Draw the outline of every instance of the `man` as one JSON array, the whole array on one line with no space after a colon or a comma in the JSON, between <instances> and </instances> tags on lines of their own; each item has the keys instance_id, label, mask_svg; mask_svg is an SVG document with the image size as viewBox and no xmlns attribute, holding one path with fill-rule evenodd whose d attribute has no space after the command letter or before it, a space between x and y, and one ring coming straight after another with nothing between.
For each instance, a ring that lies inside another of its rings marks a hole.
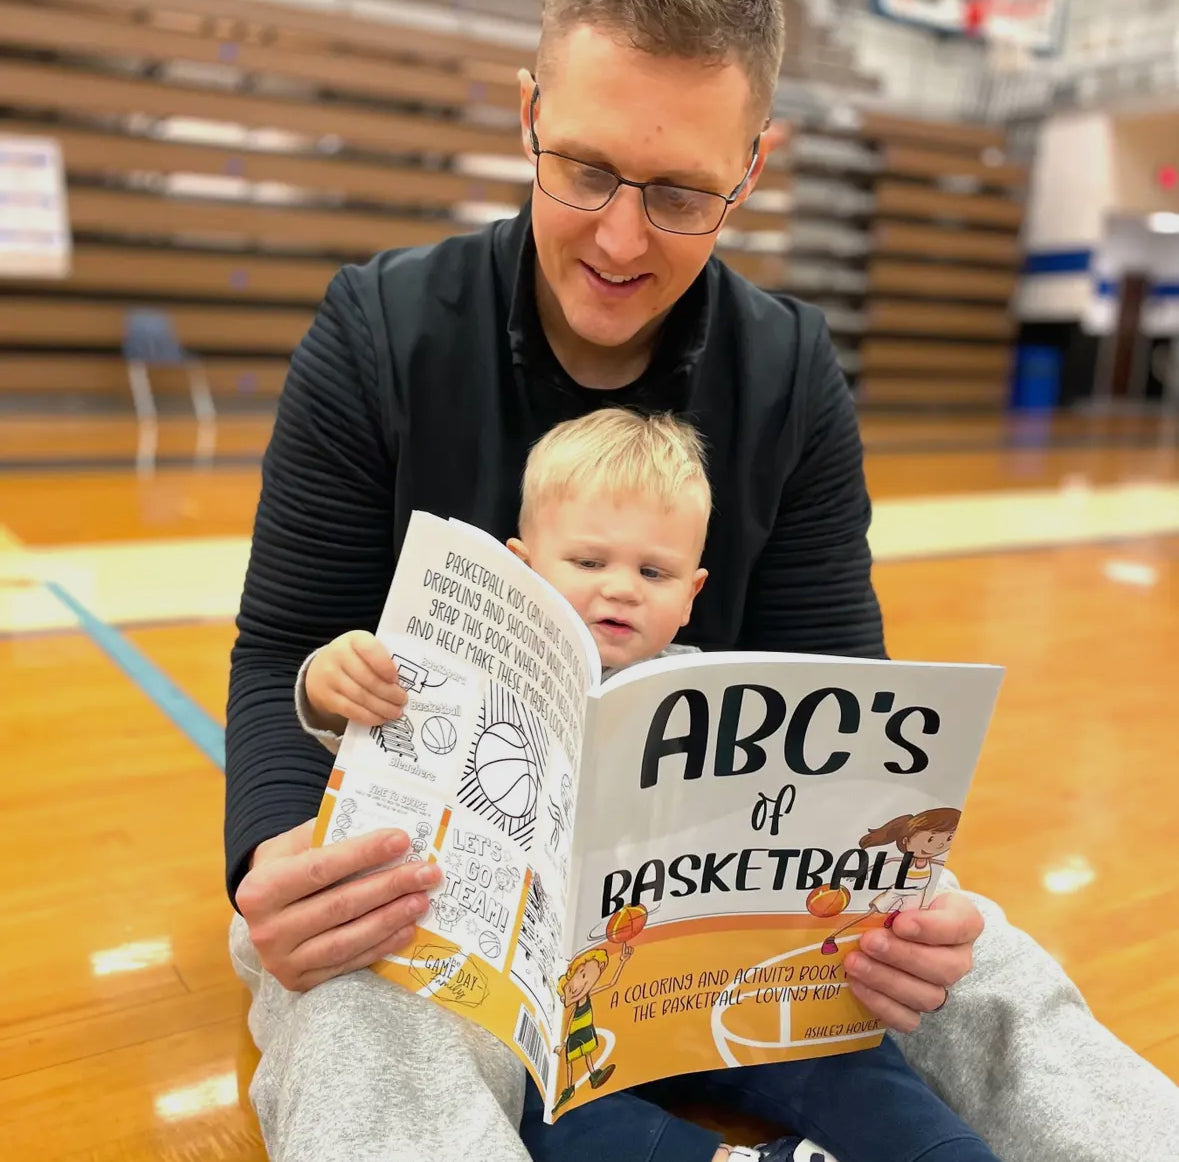
<instances>
[{"instance_id":1,"label":"man","mask_svg":"<svg viewBox=\"0 0 1179 1162\"><path fill-rule=\"evenodd\" d=\"M309 830L329 770L324 750L298 727L292 694L300 664L313 649L350 629L375 627L413 508L474 522L502 540L514 534L520 474L529 445L555 423L606 404L673 410L694 421L708 443L716 509L703 564L711 576L682 640L695 645L883 656L884 646L866 539L869 516L855 413L819 311L776 303L711 258L718 229L753 189L778 135L767 120L782 49L783 20L776 0L549 0L535 79L521 74L521 123L525 150L538 166L532 200L517 219L423 250L387 254L338 274L293 359L269 448L233 656L228 709L226 839L228 890L244 920L234 923L233 950L256 995L250 1022L264 1056L252 1091L274 1158L527 1158L513 1128L523 1098L513 1057L479 1030L438 1009L428 1049L463 1060L441 1086L423 1058L421 1087L391 1094L381 1087L384 1059L427 1051L406 1039L396 990L357 969L404 945L438 872L418 862L355 878L406 853L408 837L381 832L312 851ZM901 916L891 932L872 933L846 964L854 992L891 1028L912 1031L967 971L983 919L963 894L947 893L927 913ZM392 718L405 694L393 682L372 710Z\"/></svg>"}]
</instances>

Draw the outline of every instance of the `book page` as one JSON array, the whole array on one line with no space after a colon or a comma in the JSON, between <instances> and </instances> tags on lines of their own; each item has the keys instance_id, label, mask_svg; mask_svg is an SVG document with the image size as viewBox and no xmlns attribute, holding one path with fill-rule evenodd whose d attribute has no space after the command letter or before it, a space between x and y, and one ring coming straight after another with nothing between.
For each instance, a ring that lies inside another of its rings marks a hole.
<instances>
[{"instance_id":1,"label":"book page","mask_svg":"<svg viewBox=\"0 0 1179 1162\"><path fill-rule=\"evenodd\" d=\"M377 964L376 971L486 1026L538 1069L546 1071L560 1013L553 986L570 866L572 827L587 693L600 677L599 659L588 631L565 601L503 546L471 526L415 512L376 634L395 662L409 701L401 717L373 728L349 724L319 814L315 842L328 844L381 827L399 826L412 837L408 859L436 861L446 875L409 949Z\"/></svg>"},{"instance_id":2,"label":"book page","mask_svg":"<svg viewBox=\"0 0 1179 1162\"><path fill-rule=\"evenodd\" d=\"M593 979L588 1022L597 1084L592 1090L580 1060L566 1071L561 1090L574 1089L556 1115L603 1093L671 1074L850 1051L879 1043L883 1030L847 989L841 962L864 932L900 910L927 905L933 898L996 698L1002 671L996 668L741 654L688 655L635 666L591 695L587 747L577 813L570 937L563 951ZM920 825L909 838L905 818Z\"/></svg>"}]
</instances>

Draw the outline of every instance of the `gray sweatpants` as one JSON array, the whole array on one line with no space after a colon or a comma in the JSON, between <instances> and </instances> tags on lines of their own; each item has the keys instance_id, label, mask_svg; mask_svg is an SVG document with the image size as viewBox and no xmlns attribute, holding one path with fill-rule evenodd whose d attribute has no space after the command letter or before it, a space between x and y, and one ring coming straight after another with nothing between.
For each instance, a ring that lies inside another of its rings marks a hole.
<instances>
[{"instance_id":1,"label":"gray sweatpants","mask_svg":"<svg viewBox=\"0 0 1179 1162\"><path fill-rule=\"evenodd\" d=\"M525 1072L512 1052L478 1026L363 969L332 980L304 993L291 993L261 967L242 918L235 916L230 929L230 949L235 969L253 994L248 1027L262 1055L249 1091L271 1160L282 1162L530 1162L517 1131L523 1104Z\"/></svg>"},{"instance_id":2,"label":"gray sweatpants","mask_svg":"<svg viewBox=\"0 0 1179 1162\"><path fill-rule=\"evenodd\" d=\"M510 1051L480 1028L363 970L299 994L289 993L261 968L241 918L233 919L230 946L237 972L251 989L250 1031L263 1055L250 1090L271 1159L285 1162L529 1162L517 1133L525 1074ZM918 1033L897 1038L908 1059L1006 1162L1168 1162L1179 1159L1179 1089L1094 1020L1076 988L1057 965L1030 937L1010 925L997 904L971 894L988 924L976 947L976 968L954 991L945 1009L925 1019Z\"/></svg>"}]
</instances>

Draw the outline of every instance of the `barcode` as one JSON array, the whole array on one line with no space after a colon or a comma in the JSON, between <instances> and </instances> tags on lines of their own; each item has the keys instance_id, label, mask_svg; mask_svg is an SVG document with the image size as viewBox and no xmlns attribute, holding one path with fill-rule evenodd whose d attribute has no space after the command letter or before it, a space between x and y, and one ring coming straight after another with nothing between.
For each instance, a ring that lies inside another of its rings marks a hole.
<instances>
[{"instance_id":1,"label":"barcode","mask_svg":"<svg viewBox=\"0 0 1179 1162\"><path fill-rule=\"evenodd\" d=\"M522 1050L537 1072L542 1088L547 1091L551 1061L543 1037L537 1024L527 1009L522 1005L514 1037L516 1043Z\"/></svg>"}]
</instances>

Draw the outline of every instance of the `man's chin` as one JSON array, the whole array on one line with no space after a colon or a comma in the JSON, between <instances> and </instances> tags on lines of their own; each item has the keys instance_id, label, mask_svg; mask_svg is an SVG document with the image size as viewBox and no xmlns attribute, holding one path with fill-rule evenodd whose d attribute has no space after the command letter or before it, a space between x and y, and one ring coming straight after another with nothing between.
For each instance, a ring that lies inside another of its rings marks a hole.
<instances>
[{"instance_id":1,"label":"man's chin","mask_svg":"<svg viewBox=\"0 0 1179 1162\"><path fill-rule=\"evenodd\" d=\"M596 302L584 292L572 294L562 305L562 310L571 329L586 342L603 348L620 347L632 342L651 321L653 316L646 295L627 302L611 303Z\"/></svg>"},{"instance_id":2,"label":"man's chin","mask_svg":"<svg viewBox=\"0 0 1179 1162\"><path fill-rule=\"evenodd\" d=\"M633 323L619 319L605 319L597 312L576 312L570 321L571 329L582 341L595 347L606 349L621 348L634 341L641 328L641 320Z\"/></svg>"}]
</instances>

